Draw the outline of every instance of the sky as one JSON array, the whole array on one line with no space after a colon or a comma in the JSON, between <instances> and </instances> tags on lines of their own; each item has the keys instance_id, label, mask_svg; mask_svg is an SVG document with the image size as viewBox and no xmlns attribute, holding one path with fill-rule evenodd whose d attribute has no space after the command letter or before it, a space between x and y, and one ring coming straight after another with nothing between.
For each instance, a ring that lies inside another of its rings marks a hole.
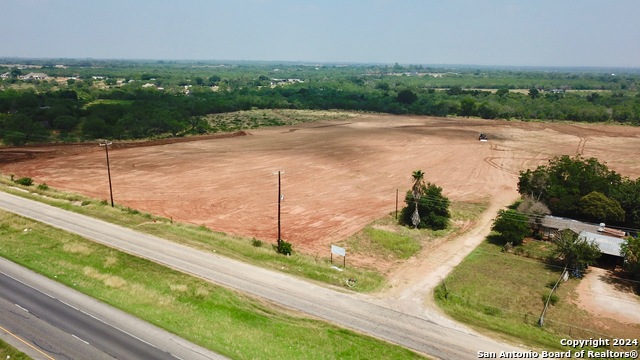
<instances>
[{"instance_id":1,"label":"sky","mask_svg":"<svg viewBox=\"0 0 640 360\"><path fill-rule=\"evenodd\" d=\"M640 67L640 0L0 0L0 57L185 60L254 61L284 61L328 63L366 63L444 65L613 67Z\"/></svg>"}]
</instances>

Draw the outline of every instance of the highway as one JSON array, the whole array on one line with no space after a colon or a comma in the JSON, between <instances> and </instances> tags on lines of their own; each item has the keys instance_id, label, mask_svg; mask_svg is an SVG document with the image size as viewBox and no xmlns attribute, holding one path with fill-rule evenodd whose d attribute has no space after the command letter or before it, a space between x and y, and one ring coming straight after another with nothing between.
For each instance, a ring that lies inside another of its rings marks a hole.
<instances>
[{"instance_id":1,"label":"highway","mask_svg":"<svg viewBox=\"0 0 640 360\"><path fill-rule=\"evenodd\" d=\"M41 346L41 351L50 353L55 358L79 359L83 358L102 359L114 358L123 359L177 359L171 355L120 330L106 324L56 299L3 274L0 274L0 287L2 291L0 297L10 303L16 304L10 313L13 318L3 317L4 327L15 327L22 319L34 317L62 331L67 336L56 342L49 341L50 344L62 345L62 348L50 349ZM10 331L19 332L15 329Z\"/></svg>"},{"instance_id":2,"label":"highway","mask_svg":"<svg viewBox=\"0 0 640 360\"><path fill-rule=\"evenodd\" d=\"M171 267L200 277L221 285L241 291L323 319L336 324L392 342L430 356L442 359L477 359L477 351L521 351L514 347L466 330L455 329L428 318L424 318L402 313L372 302L360 296L316 285L293 276L261 268L184 246L162 239L40 203L0 192L0 208L77 234L94 241Z\"/></svg>"},{"instance_id":3,"label":"highway","mask_svg":"<svg viewBox=\"0 0 640 360\"><path fill-rule=\"evenodd\" d=\"M224 359L224 357L197 346L107 305L21 267L0 257L0 333L6 333L3 337L35 359L179 359Z\"/></svg>"}]
</instances>

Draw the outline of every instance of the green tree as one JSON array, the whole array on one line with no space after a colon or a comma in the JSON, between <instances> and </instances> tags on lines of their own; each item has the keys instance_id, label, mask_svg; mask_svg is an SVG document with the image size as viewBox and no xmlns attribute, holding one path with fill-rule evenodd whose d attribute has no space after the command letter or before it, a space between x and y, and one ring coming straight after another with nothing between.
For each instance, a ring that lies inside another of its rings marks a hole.
<instances>
[{"instance_id":1,"label":"green tree","mask_svg":"<svg viewBox=\"0 0 640 360\"><path fill-rule=\"evenodd\" d=\"M75 129L81 120L76 117L68 115L62 115L56 117L53 121L53 128L64 131L71 131Z\"/></svg>"},{"instance_id":2,"label":"green tree","mask_svg":"<svg viewBox=\"0 0 640 360\"><path fill-rule=\"evenodd\" d=\"M450 214L448 209L450 204L449 199L442 195L442 188L428 182L424 187L421 197L418 199L414 198L412 191L407 191L405 198L406 207L402 209L400 219L403 224L420 228L428 228L434 230L438 230L445 229L448 225ZM413 215L416 214L416 207L420 215L417 218ZM413 220L418 220L415 224Z\"/></svg>"},{"instance_id":3,"label":"green tree","mask_svg":"<svg viewBox=\"0 0 640 360\"><path fill-rule=\"evenodd\" d=\"M614 199L609 198L597 191L594 191L580 198L580 211L583 218L592 222L621 223L624 221L625 213L619 202Z\"/></svg>"},{"instance_id":4,"label":"green tree","mask_svg":"<svg viewBox=\"0 0 640 360\"><path fill-rule=\"evenodd\" d=\"M553 241L555 245L555 249L553 251L553 256L558 260L566 264L569 269L585 270L588 265L595 263L598 258L601 254L597 244L590 242L586 239L581 237L573 231L566 229L556 233Z\"/></svg>"},{"instance_id":5,"label":"green tree","mask_svg":"<svg viewBox=\"0 0 640 360\"><path fill-rule=\"evenodd\" d=\"M627 272L633 277L640 280L640 238L632 237L628 237L621 246L621 254L625 260L624 265Z\"/></svg>"},{"instance_id":6,"label":"green tree","mask_svg":"<svg viewBox=\"0 0 640 360\"><path fill-rule=\"evenodd\" d=\"M442 188L430 183L425 183L424 174L421 170L417 170L412 173L412 185L411 190L407 192L405 199L406 207L402 209L401 216L401 223L419 228L428 228L436 230L443 229L447 227L450 216L448 209L450 203L449 199L442 195Z\"/></svg>"},{"instance_id":7,"label":"green tree","mask_svg":"<svg viewBox=\"0 0 640 360\"><path fill-rule=\"evenodd\" d=\"M618 187L613 190L611 197L617 200L625 211L625 219L624 226L637 229L640 228L640 178L633 180L625 178Z\"/></svg>"},{"instance_id":8,"label":"green tree","mask_svg":"<svg viewBox=\"0 0 640 360\"><path fill-rule=\"evenodd\" d=\"M400 91L397 96L397 101L404 104L409 104L409 105L413 103L418 99L417 95L410 90L406 89L401 91Z\"/></svg>"},{"instance_id":9,"label":"green tree","mask_svg":"<svg viewBox=\"0 0 640 360\"><path fill-rule=\"evenodd\" d=\"M221 81L221 77L217 75L213 75L208 78L208 83L206 83L210 86L214 86L219 84L218 83Z\"/></svg>"},{"instance_id":10,"label":"green tree","mask_svg":"<svg viewBox=\"0 0 640 360\"><path fill-rule=\"evenodd\" d=\"M531 89L530 87L528 94L531 98L531 99L535 99L539 97L540 95L540 93L538 89L533 87Z\"/></svg>"},{"instance_id":11,"label":"green tree","mask_svg":"<svg viewBox=\"0 0 640 360\"><path fill-rule=\"evenodd\" d=\"M622 182L621 176L615 172L608 169L606 165L601 163L595 158L584 159L579 155L572 157L565 155L550 160L548 165L539 167L535 170L529 170L520 173L518 190L521 194L531 196L545 203L555 215L573 217L580 215L580 198L594 191L599 192L609 197Z\"/></svg>"},{"instance_id":12,"label":"green tree","mask_svg":"<svg viewBox=\"0 0 640 360\"><path fill-rule=\"evenodd\" d=\"M498 97L502 97L506 96L509 92L509 89L505 87L500 87L502 88L497 89L496 94Z\"/></svg>"},{"instance_id":13,"label":"green tree","mask_svg":"<svg viewBox=\"0 0 640 360\"><path fill-rule=\"evenodd\" d=\"M475 115L476 109L476 100L472 98L468 97L466 97L461 100L461 111L460 115L468 117L471 116Z\"/></svg>"},{"instance_id":14,"label":"green tree","mask_svg":"<svg viewBox=\"0 0 640 360\"><path fill-rule=\"evenodd\" d=\"M23 145L32 142L45 142L48 138L48 132L40 122L34 121L26 115L20 114L8 116L3 122L0 136L2 136L4 143L8 145Z\"/></svg>"},{"instance_id":15,"label":"green tree","mask_svg":"<svg viewBox=\"0 0 640 360\"><path fill-rule=\"evenodd\" d=\"M529 227L529 218L524 214L515 210L509 209L506 210L502 209L498 211L497 216L494 221L491 229L501 234L498 236L506 243L512 243L514 246L521 245L526 235L530 234L531 231Z\"/></svg>"}]
</instances>

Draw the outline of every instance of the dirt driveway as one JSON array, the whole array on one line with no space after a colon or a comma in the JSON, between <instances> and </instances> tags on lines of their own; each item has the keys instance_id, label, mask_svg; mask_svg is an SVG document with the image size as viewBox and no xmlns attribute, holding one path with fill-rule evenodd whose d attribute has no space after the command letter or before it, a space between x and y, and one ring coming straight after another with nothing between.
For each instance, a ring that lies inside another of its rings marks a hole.
<instances>
[{"instance_id":1,"label":"dirt driveway","mask_svg":"<svg viewBox=\"0 0 640 360\"><path fill-rule=\"evenodd\" d=\"M594 315L603 317L613 319L622 323L633 324L640 324L640 296L634 294L629 284L622 281L617 281L612 275L610 270L595 267L591 267L575 290L578 295L577 305L581 308Z\"/></svg>"}]
</instances>

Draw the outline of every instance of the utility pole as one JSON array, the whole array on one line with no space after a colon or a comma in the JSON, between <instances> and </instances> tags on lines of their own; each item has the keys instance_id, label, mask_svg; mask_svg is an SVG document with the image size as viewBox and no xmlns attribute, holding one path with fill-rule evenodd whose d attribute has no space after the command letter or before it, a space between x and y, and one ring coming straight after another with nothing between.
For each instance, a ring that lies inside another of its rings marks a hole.
<instances>
[{"instance_id":1,"label":"utility pole","mask_svg":"<svg viewBox=\"0 0 640 360\"><path fill-rule=\"evenodd\" d=\"M396 201L395 216L396 221L398 217L398 191L400 190L396 189Z\"/></svg>"},{"instance_id":2,"label":"utility pole","mask_svg":"<svg viewBox=\"0 0 640 360\"><path fill-rule=\"evenodd\" d=\"M282 199L281 188L281 174L285 172L284 171L278 170L277 175L278 173L278 203L277 224L278 230L277 237L277 241L278 249L280 249L281 239L281 203Z\"/></svg>"},{"instance_id":3,"label":"utility pole","mask_svg":"<svg viewBox=\"0 0 640 360\"><path fill-rule=\"evenodd\" d=\"M102 148L104 145L106 156L107 167L108 173L109 187L111 203L111 206L114 207L114 202L113 198L112 185L110 173L110 168L108 150L108 146L113 144L109 141L104 141L106 142L102 142L99 144Z\"/></svg>"}]
</instances>

